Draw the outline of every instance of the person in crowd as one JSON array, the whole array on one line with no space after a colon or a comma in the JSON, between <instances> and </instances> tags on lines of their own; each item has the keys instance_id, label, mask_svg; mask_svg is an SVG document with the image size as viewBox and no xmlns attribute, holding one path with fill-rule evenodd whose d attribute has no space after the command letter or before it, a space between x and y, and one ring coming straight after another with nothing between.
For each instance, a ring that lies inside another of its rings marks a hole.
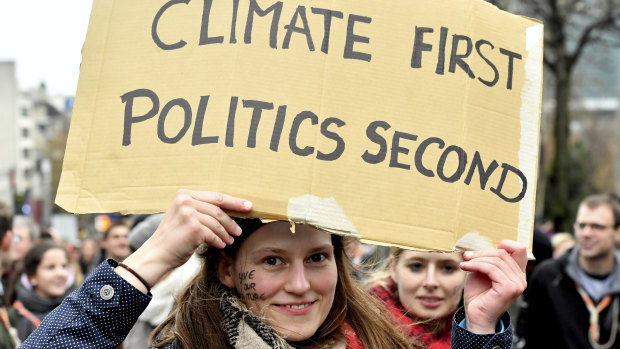
<instances>
[{"instance_id":1,"label":"person in crowd","mask_svg":"<svg viewBox=\"0 0 620 349\"><path fill-rule=\"evenodd\" d=\"M21 342L17 335L17 331L16 327L19 320L19 314L10 306L5 303L5 292L6 284L0 282L0 349L15 349ZM5 270L9 265L10 261L13 238L12 228L13 220L13 211L9 206L0 201L0 274L4 274Z\"/></svg>"},{"instance_id":2,"label":"person in crowd","mask_svg":"<svg viewBox=\"0 0 620 349\"><path fill-rule=\"evenodd\" d=\"M13 225L12 229L13 237L13 245L11 249L10 259L10 263L8 267L5 271L6 278L5 289L5 304L12 304L15 299L15 287L18 281L21 271L23 268L23 260L27 252L32 246L37 238L34 226L28 218L23 216L15 216L13 219Z\"/></svg>"},{"instance_id":3,"label":"person in crowd","mask_svg":"<svg viewBox=\"0 0 620 349\"><path fill-rule=\"evenodd\" d=\"M13 264L21 263L27 252L33 245L37 239L37 235L35 230L31 223L27 220L22 217L17 216L14 221L13 230L14 242L11 259Z\"/></svg>"},{"instance_id":4,"label":"person in crowd","mask_svg":"<svg viewBox=\"0 0 620 349\"><path fill-rule=\"evenodd\" d=\"M574 237L572 234L565 232L561 232L553 235L551 239L551 243L553 248L553 258L558 258L564 254L567 251L571 249L575 246L576 242Z\"/></svg>"},{"instance_id":5,"label":"person in crowd","mask_svg":"<svg viewBox=\"0 0 620 349\"><path fill-rule=\"evenodd\" d=\"M129 242L128 238L129 232L129 228L123 221L116 221L111 224L109 228L105 232L101 244L105 252L105 258L109 259L113 259L121 263L131 252L129 246Z\"/></svg>"},{"instance_id":6,"label":"person in crowd","mask_svg":"<svg viewBox=\"0 0 620 349\"><path fill-rule=\"evenodd\" d=\"M131 330L123 343L123 348L148 348L151 334L156 327L165 320L173 307L176 298L179 292L183 287L200 269L200 263L195 253L186 263L166 274L151 289L152 298L149 304L139 317L136 323ZM154 214L147 217L142 216L143 219L131 229L129 236L130 246L133 252L138 249L155 231L163 219L164 214Z\"/></svg>"},{"instance_id":7,"label":"person in crowd","mask_svg":"<svg viewBox=\"0 0 620 349\"><path fill-rule=\"evenodd\" d=\"M93 271L99 264L102 261L101 250L100 246L97 240L90 238L83 240L80 246L80 250L79 263L82 273L85 277Z\"/></svg>"},{"instance_id":8,"label":"person in crowd","mask_svg":"<svg viewBox=\"0 0 620 349\"><path fill-rule=\"evenodd\" d=\"M74 281L72 287L75 288L82 284L84 279L84 275L81 270L81 267L79 262L80 256L79 251L73 243L67 242L63 240L61 245L66 249L70 257L69 262L70 266L69 267L71 274L70 278Z\"/></svg>"},{"instance_id":9,"label":"person in crowd","mask_svg":"<svg viewBox=\"0 0 620 349\"><path fill-rule=\"evenodd\" d=\"M620 234L620 205L610 194L599 194L586 197L580 204L574 226L577 245L557 259L550 259L539 265L531 277L520 314L520 321L525 325L519 331L520 347L529 348L620 348L620 341L617 337L620 317L620 254L615 250L614 243Z\"/></svg>"},{"instance_id":10,"label":"person in crowd","mask_svg":"<svg viewBox=\"0 0 620 349\"><path fill-rule=\"evenodd\" d=\"M17 326L19 338L23 341L38 327L42 319L59 304L69 292L73 283L72 271L70 267L70 257L65 248L50 240L46 240L37 243L28 251L24 259L24 268L21 280L16 289L17 299L12 305L22 316Z\"/></svg>"},{"instance_id":11,"label":"person in crowd","mask_svg":"<svg viewBox=\"0 0 620 349\"><path fill-rule=\"evenodd\" d=\"M288 222L278 221L264 224L259 219L233 220L223 210L246 212L251 210L251 202L219 193L179 190L157 230L142 246L121 264L109 259L100 265L79 289L66 299L23 344L23 348L53 347L114 348L121 342L149 302L151 287L169 271L185 263L197 248L203 258L201 271L188 284L171 314L155 331L153 337L157 347L246 348L338 347L375 349L384 348L409 348L415 346L391 324L384 307L354 281L349 272L345 250L346 239L305 225L296 225L294 235ZM459 267L472 273L465 285L465 306L454 317L452 344L454 348L510 348L512 336L509 320L505 318L507 308L525 287L526 247L514 242L503 242L498 249L469 252Z\"/></svg>"},{"instance_id":12,"label":"person in crowd","mask_svg":"<svg viewBox=\"0 0 620 349\"><path fill-rule=\"evenodd\" d=\"M404 333L410 337L418 340L430 349L451 348L452 319L462 300L466 274L459 266L464 260L462 252L442 253L406 250L393 247L391 251L387 268L387 276L384 272L371 276L367 283L370 293L385 304L391 314L392 322Z\"/></svg>"},{"instance_id":13,"label":"person in crowd","mask_svg":"<svg viewBox=\"0 0 620 349\"><path fill-rule=\"evenodd\" d=\"M614 193L609 193L611 199L613 199L619 206L620 204L620 197L618 194ZM620 236L616 236L615 238L614 245L617 250L620 250Z\"/></svg>"}]
</instances>

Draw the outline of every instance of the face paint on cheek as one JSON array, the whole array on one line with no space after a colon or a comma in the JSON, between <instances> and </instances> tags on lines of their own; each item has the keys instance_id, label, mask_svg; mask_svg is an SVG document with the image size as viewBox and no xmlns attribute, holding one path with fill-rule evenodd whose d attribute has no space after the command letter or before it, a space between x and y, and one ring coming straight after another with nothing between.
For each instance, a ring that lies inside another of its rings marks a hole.
<instances>
[{"instance_id":1,"label":"face paint on cheek","mask_svg":"<svg viewBox=\"0 0 620 349\"><path fill-rule=\"evenodd\" d=\"M259 292L257 289L257 283L255 277L255 270L251 270L247 271L243 271L238 274L238 289L240 296L241 300L249 301L265 300L264 294Z\"/></svg>"}]
</instances>

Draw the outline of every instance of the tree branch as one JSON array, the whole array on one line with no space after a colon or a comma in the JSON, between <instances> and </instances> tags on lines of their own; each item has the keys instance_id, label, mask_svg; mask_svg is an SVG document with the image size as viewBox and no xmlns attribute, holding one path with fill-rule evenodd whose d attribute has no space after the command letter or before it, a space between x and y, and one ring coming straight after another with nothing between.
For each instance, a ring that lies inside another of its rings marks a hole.
<instances>
[{"instance_id":1,"label":"tree branch","mask_svg":"<svg viewBox=\"0 0 620 349\"><path fill-rule=\"evenodd\" d=\"M594 31L597 30L602 29L608 26L613 26L614 22L614 18L612 17L610 11L606 16L602 18L598 21L596 21L585 27L578 41L578 43L573 53L568 55L567 62L570 70L575 63L578 59L582 52L585 46L592 41L592 36Z\"/></svg>"},{"instance_id":2,"label":"tree branch","mask_svg":"<svg viewBox=\"0 0 620 349\"><path fill-rule=\"evenodd\" d=\"M543 5L547 4L543 1L533 0L529 0L526 5L522 3L522 5L530 9L526 12L533 17L535 16L541 20L547 18L551 17L551 10L546 6Z\"/></svg>"},{"instance_id":3,"label":"tree branch","mask_svg":"<svg viewBox=\"0 0 620 349\"><path fill-rule=\"evenodd\" d=\"M543 56L543 61L544 65L548 68L555 74L557 74L557 61L552 61L545 53Z\"/></svg>"}]
</instances>

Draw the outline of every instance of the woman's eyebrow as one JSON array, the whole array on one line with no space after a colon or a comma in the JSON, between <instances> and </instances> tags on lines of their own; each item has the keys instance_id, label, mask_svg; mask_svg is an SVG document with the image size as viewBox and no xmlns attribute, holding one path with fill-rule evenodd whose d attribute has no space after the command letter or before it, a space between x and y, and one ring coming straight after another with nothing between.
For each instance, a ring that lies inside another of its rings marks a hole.
<instances>
[{"instance_id":1,"label":"woman's eyebrow","mask_svg":"<svg viewBox=\"0 0 620 349\"><path fill-rule=\"evenodd\" d=\"M421 257L409 257L402 260L405 262L428 262L428 259ZM461 261L456 260L449 258L444 258L442 259L438 259L434 260L435 262L440 263L452 262L455 263L460 263Z\"/></svg>"},{"instance_id":2,"label":"woman's eyebrow","mask_svg":"<svg viewBox=\"0 0 620 349\"><path fill-rule=\"evenodd\" d=\"M325 244L323 245L317 246L313 248L309 249L309 252L319 252L328 250L331 251L335 248L334 247L332 244Z\"/></svg>"},{"instance_id":3,"label":"woman's eyebrow","mask_svg":"<svg viewBox=\"0 0 620 349\"><path fill-rule=\"evenodd\" d=\"M271 247L260 247L251 252L253 253L252 254L264 253L283 254L288 252L287 250L279 248Z\"/></svg>"},{"instance_id":4,"label":"woman's eyebrow","mask_svg":"<svg viewBox=\"0 0 620 349\"><path fill-rule=\"evenodd\" d=\"M426 259L425 258L417 257L409 257L402 260L405 262L414 262L412 261L421 262L426 261Z\"/></svg>"},{"instance_id":5,"label":"woman's eyebrow","mask_svg":"<svg viewBox=\"0 0 620 349\"><path fill-rule=\"evenodd\" d=\"M285 249L273 247L260 247L253 251L252 250L252 254L270 253L277 254L286 254L298 251L298 250L293 251ZM311 253L327 251L333 251L333 244L325 244L323 245L318 246L305 250L303 250L307 253Z\"/></svg>"}]
</instances>

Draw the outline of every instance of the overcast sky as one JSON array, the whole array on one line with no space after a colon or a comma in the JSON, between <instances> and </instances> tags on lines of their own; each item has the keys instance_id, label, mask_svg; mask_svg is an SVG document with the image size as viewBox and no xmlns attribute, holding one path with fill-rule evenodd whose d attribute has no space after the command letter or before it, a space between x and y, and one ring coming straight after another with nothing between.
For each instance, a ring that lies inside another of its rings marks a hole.
<instances>
[{"instance_id":1,"label":"overcast sky","mask_svg":"<svg viewBox=\"0 0 620 349\"><path fill-rule=\"evenodd\" d=\"M81 57L81 48L85 39L92 4L92 0L0 0L0 61L12 60L16 62L17 79L20 90L38 86L40 82L45 81L49 94L74 95L77 87Z\"/></svg>"}]
</instances>

